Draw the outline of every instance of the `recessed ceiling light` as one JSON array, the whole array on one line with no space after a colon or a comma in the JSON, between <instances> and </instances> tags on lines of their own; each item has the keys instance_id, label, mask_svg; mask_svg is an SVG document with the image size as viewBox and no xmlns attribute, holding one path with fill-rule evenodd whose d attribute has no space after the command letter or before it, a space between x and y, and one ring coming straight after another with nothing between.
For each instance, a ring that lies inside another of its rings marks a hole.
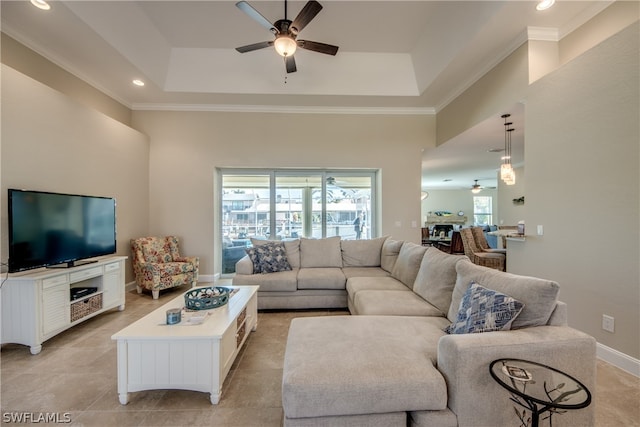
<instances>
[{"instance_id":1,"label":"recessed ceiling light","mask_svg":"<svg viewBox=\"0 0 640 427\"><path fill-rule=\"evenodd\" d=\"M139 79L134 79L132 82L134 85L139 86L141 87L145 85L144 81L143 81Z\"/></svg>"},{"instance_id":2,"label":"recessed ceiling light","mask_svg":"<svg viewBox=\"0 0 640 427\"><path fill-rule=\"evenodd\" d=\"M543 0L539 2L536 7L537 10L540 11L548 9L554 5L555 1L556 0Z\"/></svg>"},{"instance_id":3,"label":"recessed ceiling light","mask_svg":"<svg viewBox=\"0 0 640 427\"><path fill-rule=\"evenodd\" d=\"M40 9L45 10L50 10L51 7L46 1L42 0L31 0L31 4Z\"/></svg>"}]
</instances>

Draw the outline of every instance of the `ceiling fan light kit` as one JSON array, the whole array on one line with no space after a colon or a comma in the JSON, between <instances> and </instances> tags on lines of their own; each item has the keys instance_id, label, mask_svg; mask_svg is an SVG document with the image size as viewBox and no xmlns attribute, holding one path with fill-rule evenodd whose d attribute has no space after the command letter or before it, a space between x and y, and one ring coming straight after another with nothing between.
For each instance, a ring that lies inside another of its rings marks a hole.
<instances>
[{"instance_id":1,"label":"ceiling fan light kit","mask_svg":"<svg viewBox=\"0 0 640 427\"><path fill-rule=\"evenodd\" d=\"M304 49L330 55L336 55L339 48L336 46L318 42L303 40L297 40L298 33L321 11L322 7L317 1L313 0L308 1L293 21L287 20L287 0L284 3L285 15L284 19L277 20L273 24L269 21L255 9L245 1L240 1L235 4L238 8L261 25L269 30L276 38L272 41L265 41L239 47L235 49L241 53L245 53L271 46L273 46L278 54L285 58L285 65L287 73L297 72L295 60L293 56L298 47Z\"/></svg>"},{"instance_id":2,"label":"ceiling fan light kit","mask_svg":"<svg viewBox=\"0 0 640 427\"><path fill-rule=\"evenodd\" d=\"M274 42L275 49L281 56L285 57L289 56L293 56L297 48L297 44L293 39L288 36L284 35L285 36L278 36Z\"/></svg>"},{"instance_id":3,"label":"ceiling fan light kit","mask_svg":"<svg viewBox=\"0 0 640 427\"><path fill-rule=\"evenodd\" d=\"M471 192L474 194L476 194L482 191L482 187L478 184L478 180L474 180L475 184L471 187Z\"/></svg>"}]
</instances>

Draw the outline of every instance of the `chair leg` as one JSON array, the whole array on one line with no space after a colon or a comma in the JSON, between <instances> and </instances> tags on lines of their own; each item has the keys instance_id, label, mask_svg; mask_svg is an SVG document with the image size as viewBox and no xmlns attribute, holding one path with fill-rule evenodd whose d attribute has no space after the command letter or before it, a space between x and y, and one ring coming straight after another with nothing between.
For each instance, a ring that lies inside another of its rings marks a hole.
<instances>
[{"instance_id":1,"label":"chair leg","mask_svg":"<svg viewBox=\"0 0 640 427\"><path fill-rule=\"evenodd\" d=\"M138 294L141 294L142 292L142 287L141 287L137 285L136 288Z\"/></svg>"},{"instance_id":2,"label":"chair leg","mask_svg":"<svg viewBox=\"0 0 640 427\"><path fill-rule=\"evenodd\" d=\"M160 299L159 298L159 290L152 290L152 295L154 300Z\"/></svg>"}]
</instances>

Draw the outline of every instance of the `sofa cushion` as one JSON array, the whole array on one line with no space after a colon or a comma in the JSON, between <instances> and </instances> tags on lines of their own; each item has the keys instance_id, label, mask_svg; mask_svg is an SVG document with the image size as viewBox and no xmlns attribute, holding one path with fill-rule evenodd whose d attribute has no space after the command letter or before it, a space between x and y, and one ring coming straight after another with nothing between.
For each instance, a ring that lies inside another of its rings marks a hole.
<instances>
[{"instance_id":1,"label":"sofa cushion","mask_svg":"<svg viewBox=\"0 0 640 427\"><path fill-rule=\"evenodd\" d=\"M290 271L277 272L268 274L236 274L233 279L233 286L239 286L256 285L260 286L259 291L297 291L297 277L298 269L294 269Z\"/></svg>"},{"instance_id":2,"label":"sofa cushion","mask_svg":"<svg viewBox=\"0 0 640 427\"><path fill-rule=\"evenodd\" d=\"M382 247L387 237L380 237L380 238L356 240L340 240L343 267L379 267L381 260L381 253Z\"/></svg>"},{"instance_id":3,"label":"sofa cushion","mask_svg":"<svg viewBox=\"0 0 640 427\"><path fill-rule=\"evenodd\" d=\"M173 260L170 247L170 238L166 237L149 237L144 239L139 239L141 243L140 244L145 262L156 263L172 262Z\"/></svg>"},{"instance_id":4,"label":"sofa cushion","mask_svg":"<svg viewBox=\"0 0 640 427\"><path fill-rule=\"evenodd\" d=\"M353 302L356 314L361 315L405 316L423 316L444 317L443 313L437 308L432 305L413 292L409 291L393 290L361 290L354 295Z\"/></svg>"},{"instance_id":5,"label":"sofa cushion","mask_svg":"<svg viewBox=\"0 0 640 427\"><path fill-rule=\"evenodd\" d=\"M438 340L446 334L426 318L393 316L328 316L324 317L298 318L291 320L283 367L282 400L284 413L287 418L319 417L326 416L383 413L417 410L444 410L447 404L447 388L443 377L435 367Z\"/></svg>"},{"instance_id":6,"label":"sofa cushion","mask_svg":"<svg viewBox=\"0 0 640 427\"><path fill-rule=\"evenodd\" d=\"M290 265L293 269L300 268L300 239L286 240L267 240L255 238L250 238L251 242L254 247L257 246L271 243L272 242L280 242L284 243L285 248L288 261Z\"/></svg>"},{"instance_id":7,"label":"sofa cushion","mask_svg":"<svg viewBox=\"0 0 640 427\"><path fill-rule=\"evenodd\" d=\"M441 251L433 247L429 247L425 253L413 286L413 291L437 308L445 315L447 314L451 303L451 299L457 276L455 266L458 261L467 258L463 255L451 255Z\"/></svg>"},{"instance_id":8,"label":"sofa cushion","mask_svg":"<svg viewBox=\"0 0 640 427\"><path fill-rule=\"evenodd\" d=\"M388 238L384 241L381 252L381 267L386 271L390 273L392 272L401 248L404 242Z\"/></svg>"},{"instance_id":9,"label":"sofa cushion","mask_svg":"<svg viewBox=\"0 0 640 427\"><path fill-rule=\"evenodd\" d=\"M357 293L364 290L395 290L407 292L412 292L403 283L392 277L388 276L382 277L347 277L346 287L348 295L348 305L352 314L359 314L356 309L354 303Z\"/></svg>"},{"instance_id":10,"label":"sofa cushion","mask_svg":"<svg viewBox=\"0 0 640 427\"><path fill-rule=\"evenodd\" d=\"M403 283L394 278L389 276L379 277L374 278L370 277L356 277L348 278L346 289L351 296L363 290L390 290L411 291Z\"/></svg>"},{"instance_id":11,"label":"sofa cushion","mask_svg":"<svg viewBox=\"0 0 640 427\"><path fill-rule=\"evenodd\" d=\"M411 242L404 242L401 248L391 274L395 278L401 281L408 287L412 289L425 252L427 248Z\"/></svg>"},{"instance_id":12,"label":"sofa cushion","mask_svg":"<svg viewBox=\"0 0 640 427\"><path fill-rule=\"evenodd\" d=\"M333 267L342 268L342 259L339 236L329 237L329 238L316 239L300 238L301 268L316 267Z\"/></svg>"},{"instance_id":13,"label":"sofa cushion","mask_svg":"<svg viewBox=\"0 0 640 427\"><path fill-rule=\"evenodd\" d=\"M355 277L371 278L376 277L387 277L391 274L379 267L344 267L342 270L347 280L350 278Z\"/></svg>"},{"instance_id":14,"label":"sofa cushion","mask_svg":"<svg viewBox=\"0 0 640 427\"><path fill-rule=\"evenodd\" d=\"M340 268L301 268L298 273L298 281L297 285L298 289L345 289L346 283L346 279Z\"/></svg>"},{"instance_id":15,"label":"sofa cushion","mask_svg":"<svg viewBox=\"0 0 640 427\"><path fill-rule=\"evenodd\" d=\"M466 260L461 260L456 265L456 270L458 274L452 297L451 305L447 316L453 323L456 319L461 299L474 280L486 288L500 292L510 296L521 302L524 306L521 313L512 323L511 329L517 329L525 327L546 325L555 307L559 288L558 283L550 280L512 274L476 265Z\"/></svg>"},{"instance_id":16,"label":"sofa cushion","mask_svg":"<svg viewBox=\"0 0 640 427\"><path fill-rule=\"evenodd\" d=\"M509 296L499 292L487 289L473 281L471 285L462 298L456 320L444 331L450 334L456 334L475 333L505 330L509 330L512 323L522 310L523 306L520 302Z\"/></svg>"}]
</instances>

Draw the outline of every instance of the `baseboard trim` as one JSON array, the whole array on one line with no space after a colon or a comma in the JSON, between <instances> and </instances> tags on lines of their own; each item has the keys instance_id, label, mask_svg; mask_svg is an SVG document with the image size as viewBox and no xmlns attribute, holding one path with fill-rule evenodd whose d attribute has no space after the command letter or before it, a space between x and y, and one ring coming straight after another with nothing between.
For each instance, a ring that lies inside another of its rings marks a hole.
<instances>
[{"instance_id":1,"label":"baseboard trim","mask_svg":"<svg viewBox=\"0 0 640 427\"><path fill-rule=\"evenodd\" d=\"M212 283L220 279L220 274L218 273L219 274L209 275L199 275L198 282L201 283ZM135 280L130 282L125 285L125 291L128 292L132 291L136 289L136 284Z\"/></svg>"},{"instance_id":2,"label":"baseboard trim","mask_svg":"<svg viewBox=\"0 0 640 427\"><path fill-rule=\"evenodd\" d=\"M136 284L135 279L134 281L128 282L125 286L125 290L126 292L130 292L136 289Z\"/></svg>"},{"instance_id":3,"label":"baseboard trim","mask_svg":"<svg viewBox=\"0 0 640 427\"><path fill-rule=\"evenodd\" d=\"M211 283L216 281L220 279L220 275L221 274L217 273L212 275L210 274L207 275L199 274L198 278L198 282L201 283Z\"/></svg>"},{"instance_id":4,"label":"baseboard trim","mask_svg":"<svg viewBox=\"0 0 640 427\"><path fill-rule=\"evenodd\" d=\"M634 358L628 355L600 343L597 343L596 354L598 358L615 366L637 377L640 377L640 360Z\"/></svg>"}]
</instances>

